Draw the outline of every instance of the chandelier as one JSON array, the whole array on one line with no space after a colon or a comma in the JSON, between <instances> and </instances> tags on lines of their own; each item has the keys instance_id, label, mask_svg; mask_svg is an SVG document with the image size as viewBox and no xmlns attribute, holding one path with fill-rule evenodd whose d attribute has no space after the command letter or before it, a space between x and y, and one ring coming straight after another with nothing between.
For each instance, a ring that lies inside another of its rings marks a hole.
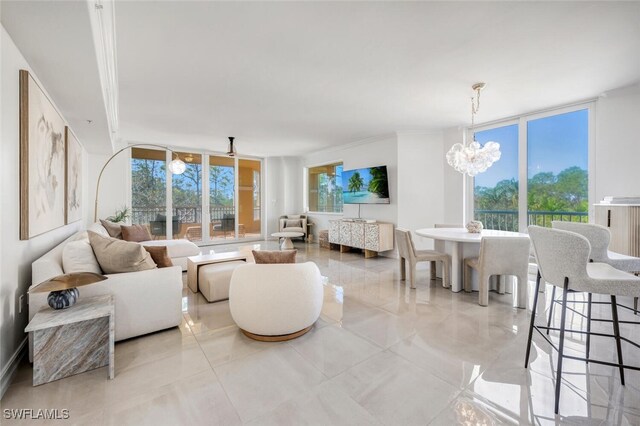
<instances>
[{"instance_id":1,"label":"chandelier","mask_svg":"<svg viewBox=\"0 0 640 426\"><path fill-rule=\"evenodd\" d=\"M501 155L499 143L491 141L481 145L475 140L474 127L474 118L479 110L480 104L480 91L485 87L485 83L476 83L471 87L476 93L476 97L471 97L471 132L473 136L472 142L467 145L463 138L463 143L457 143L453 145L446 155L447 163L457 171L472 177L487 170L492 164L500 159Z\"/></svg>"}]
</instances>

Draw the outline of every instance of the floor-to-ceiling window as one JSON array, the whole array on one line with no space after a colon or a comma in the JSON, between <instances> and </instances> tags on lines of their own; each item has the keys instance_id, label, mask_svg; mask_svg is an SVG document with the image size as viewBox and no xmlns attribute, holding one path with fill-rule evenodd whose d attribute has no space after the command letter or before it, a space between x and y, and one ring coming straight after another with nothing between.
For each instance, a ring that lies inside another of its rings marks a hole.
<instances>
[{"instance_id":1,"label":"floor-to-ceiling window","mask_svg":"<svg viewBox=\"0 0 640 426\"><path fill-rule=\"evenodd\" d=\"M137 148L131 148L131 178L132 194L131 219L133 224L141 224L147 226L152 236L157 239L167 239L166 200L166 151Z\"/></svg>"},{"instance_id":2,"label":"floor-to-ceiling window","mask_svg":"<svg viewBox=\"0 0 640 426\"><path fill-rule=\"evenodd\" d=\"M485 172L476 176L474 180L474 218L483 222L487 229L497 229L513 231L517 231L519 224L519 207L518 136L518 124L511 124L480 131L475 133L476 140L482 144L491 141L500 143L501 153L501 159Z\"/></svg>"},{"instance_id":3,"label":"floor-to-ceiling window","mask_svg":"<svg viewBox=\"0 0 640 426\"><path fill-rule=\"evenodd\" d=\"M339 213L343 211L342 188L342 173L343 167L342 163L332 163L308 168L307 181L307 194L308 210L312 212L320 212Z\"/></svg>"},{"instance_id":4,"label":"floor-to-ceiling window","mask_svg":"<svg viewBox=\"0 0 640 426\"><path fill-rule=\"evenodd\" d=\"M474 218L482 221L486 228L514 231L521 230L532 224L550 227L553 220L587 222L589 202L589 158L590 136L589 128L590 105L541 114L525 116L507 123L484 128L474 133L480 144L492 140L501 143L502 158L485 172L476 176L473 182Z\"/></svg>"},{"instance_id":5,"label":"floor-to-ceiling window","mask_svg":"<svg viewBox=\"0 0 640 426\"><path fill-rule=\"evenodd\" d=\"M582 222L588 222L588 145L589 139L588 108L575 111L536 119L527 122L527 171L528 183L527 192L528 212L528 223L543 226L551 226L551 220L564 220Z\"/></svg>"},{"instance_id":6,"label":"floor-to-ceiling window","mask_svg":"<svg viewBox=\"0 0 640 426\"><path fill-rule=\"evenodd\" d=\"M260 201L261 196L260 191L260 183L261 161L245 159L239 159L238 164L238 173L239 177L238 186L238 215L239 213L238 234L238 238L247 238L260 236L261 232Z\"/></svg>"},{"instance_id":7,"label":"floor-to-ceiling window","mask_svg":"<svg viewBox=\"0 0 640 426\"><path fill-rule=\"evenodd\" d=\"M131 162L132 184L132 215L134 223L145 224L155 238L185 238L201 245L210 243L231 242L238 239L259 239L262 234L262 161L258 159L241 158L190 152L177 152L173 154L160 150L133 148ZM186 169L183 174L173 175L165 168L167 159L176 154L186 163ZM166 236L172 228L171 236Z\"/></svg>"},{"instance_id":8,"label":"floor-to-ceiling window","mask_svg":"<svg viewBox=\"0 0 640 426\"><path fill-rule=\"evenodd\" d=\"M172 207L174 223L177 218L178 225L178 229L173 229L173 233L179 238L185 238L194 242L199 242L203 241L202 225L203 221L202 212L202 155L185 152L178 152L179 157L185 162L186 166L184 173L172 176Z\"/></svg>"},{"instance_id":9,"label":"floor-to-ceiling window","mask_svg":"<svg viewBox=\"0 0 640 426\"><path fill-rule=\"evenodd\" d=\"M210 227L210 235L212 239L218 241L236 238L235 229L235 162L234 158L223 156L212 156L209 157L209 195Z\"/></svg>"}]
</instances>

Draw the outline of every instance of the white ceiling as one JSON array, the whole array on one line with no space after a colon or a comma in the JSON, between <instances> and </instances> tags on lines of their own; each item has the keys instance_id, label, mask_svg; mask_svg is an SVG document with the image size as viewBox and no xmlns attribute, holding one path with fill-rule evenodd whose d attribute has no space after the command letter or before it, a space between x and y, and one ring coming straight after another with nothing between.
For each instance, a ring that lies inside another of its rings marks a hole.
<instances>
[{"instance_id":1,"label":"white ceiling","mask_svg":"<svg viewBox=\"0 0 640 426\"><path fill-rule=\"evenodd\" d=\"M2 24L5 28L79 139L89 151L106 153L111 151L111 143L101 88L90 23L88 2L80 1L14 1L0 0ZM16 85L18 82L18 75L16 71Z\"/></svg>"},{"instance_id":2,"label":"white ceiling","mask_svg":"<svg viewBox=\"0 0 640 426\"><path fill-rule=\"evenodd\" d=\"M425 131L469 124L470 85L477 81L488 82L478 120L484 122L598 96L606 91L640 81L640 2L204 2L167 1L161 2L118 1L115 6L120 109L120 137L124 139L219 151L226 150L227 136L235 136L239 153L262 155L294 155L377 135L401 131ZM63 49L67 59L74 59L73 68L96 80L95 53L83 46L92 39L60 38L56 33L89 25L76 15L64 20L62 14L48 8L49 19L37 23L47 30L43 38L40 26L7 24L4 0L2 22L22 49L33 50L28 57L43 57L33 65L41 79L52 71L49 87L59 104L72 82L79 97L69 108L69 116L80 117L95 106L95 88L81 88L77 78L51 56ZM56 21L57 28L48 28L48 21Z\"/></svg>"}]
</instances>

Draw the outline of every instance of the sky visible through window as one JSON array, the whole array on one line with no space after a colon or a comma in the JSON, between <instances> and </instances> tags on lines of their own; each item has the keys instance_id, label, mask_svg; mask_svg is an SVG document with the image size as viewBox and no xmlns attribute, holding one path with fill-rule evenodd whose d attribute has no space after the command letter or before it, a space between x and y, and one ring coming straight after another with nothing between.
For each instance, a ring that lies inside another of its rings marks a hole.
<instances>
[{"instance_id":1,"label":"sky visible through window","mask_svg":"<svg viewBox=\"0 0 640 426\"><path fill-rule=\"evenodd\" d=\"M500 143L501 158L485 172L476 176L474 182L475 186L493 187L500 181L508 179L518 179L518 124L495 128L475 133L476 141L483 145L487 142L492 141Z\"/></svg>"},{"instance_id":2,"label":"sky visible through window","mask_svg":"<svg viewBox=\"0 0 640 426\"><path fill-rule=\"evenodd\" d=\"M508 125L477 132L476 139L481 145L491 140L500 143L502 155L500 160L485 172L476 176L474 182L474 217L487 223L491 229L517 230L519 226L519 207L526 202L527 213L527 223L550 226L552 220L588 221L588 108L567 113L552 115L519 123L526 126L527 166L527 199L521 199L519 195L519 156L525 153L519 153L519 124Z\"/></svg>"},{"instance_id":3,"label":"sky visible through window","mask_svg":"<svg viewBox=\"0 0 640 426\"><path fill-rule=\"evenodd\" d=\"M532 178L536 174L540 172L551 172L556 175L566 169L576 166L587 171L588 164L588 109L578 111L546 117L528 122L527 130L528 146L528 178ZM477 141L482 144L492 140L501 144L501 159L485 172L475 177L475 186L493 187L499 182L506 179L518 179L518 124L508 125L474 133Z\"/></svg>"},{"instance_id":4,"label":"sky visible through window","mask_svg":"<svg viewBox=\"0 0 640 426\"><path fill-rule=\"evenodd\" d=\"M551 172L557 175L564 170L576 166L586 171L588 167L588 109L546 117L528 122L527 132L528 146L528 178L532 178L536 174L542 172Z\"/></svg>"}]
</instances>

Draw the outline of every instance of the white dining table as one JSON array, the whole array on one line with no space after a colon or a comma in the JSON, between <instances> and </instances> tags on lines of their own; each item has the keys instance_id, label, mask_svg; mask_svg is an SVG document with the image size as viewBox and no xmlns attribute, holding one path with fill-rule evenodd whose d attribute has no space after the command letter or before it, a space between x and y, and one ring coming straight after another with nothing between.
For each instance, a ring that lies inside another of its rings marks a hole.
<instances>
[{"instance_id":1,"label":"white dining table","mask_svg":"<svg viewBox=\"0 0 640 426\"><path fill-rule=\"evenodd\" d=\"M440 247L445 246L445 251L452 257L451 282L451 291L458 292L463 289L463 275L464 259L467 257L475 257L479 255L481 238L489 236L514 237L528 237L528 234L516 232L493 230L484 230L479 233L469 233L466 228L423 228L415 231L416 234L420 236L433 239L436 243L441 242L450 242L450 244L441 244Z\"/></svg>"}]
</instances>

